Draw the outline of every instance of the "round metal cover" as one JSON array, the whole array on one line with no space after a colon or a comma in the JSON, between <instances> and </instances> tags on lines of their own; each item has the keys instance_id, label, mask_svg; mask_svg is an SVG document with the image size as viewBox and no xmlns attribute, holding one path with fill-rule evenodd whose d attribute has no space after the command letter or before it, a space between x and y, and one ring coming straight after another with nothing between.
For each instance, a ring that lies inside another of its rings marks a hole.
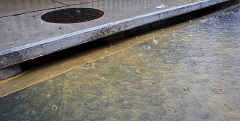
<instances>
[{"instance_id":1,"label":"round metal cover","mask_svg":"<svg viewBox=\"0 0 240 121\"><path fill-rule=\"evenodd\" d=\"M67 8L69 9L54 10L56 11L49 12L45 14L41 17L41 19L47 22L54 23L75 23L84 22L96 19L102 17L104 14L104 12L100 10L91 8Z\"/></svg>"}]
</instances>

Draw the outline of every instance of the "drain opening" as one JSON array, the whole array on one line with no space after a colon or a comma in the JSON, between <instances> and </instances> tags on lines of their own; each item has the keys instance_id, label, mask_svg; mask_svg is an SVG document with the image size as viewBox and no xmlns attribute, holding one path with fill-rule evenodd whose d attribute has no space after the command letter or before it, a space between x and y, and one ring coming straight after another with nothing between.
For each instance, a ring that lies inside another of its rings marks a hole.
<instances>
[{"instance_id":1,"label":"drain opening","mask_svg":"<svg viewBox=\"0 0 240 121\"><path fill-rule=\"evenodd\" d=\"M104 14L104 12L100 10L91 8L67 8L69 9L54 10L56 11L49 12L45 14L41 17L41 19L47 22L54 23L77 23L89 21L102 17Z\"/></svg>"}]
</instances>

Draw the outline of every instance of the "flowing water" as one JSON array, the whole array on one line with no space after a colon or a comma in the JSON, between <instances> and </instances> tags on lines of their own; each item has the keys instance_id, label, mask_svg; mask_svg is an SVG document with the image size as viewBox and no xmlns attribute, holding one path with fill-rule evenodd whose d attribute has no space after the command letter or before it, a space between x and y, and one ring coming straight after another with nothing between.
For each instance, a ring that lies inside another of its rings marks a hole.
<instances>
[{"instance_id":1,"label":"flowing water","mask_svg":"<svg viewBox=\"0 0 240 121\"><path fill-rule=\"evenodd\" d=\"M232 10L224 12L189 26L136 45L118 53L87 64L48 80L9 95L5 97L0 98L0 120L4 121L15 120L58 120L75 121L82 120L86 121L97 120L105 120L112 121L116 120L123 121L140 121L175 120L218 121L230 120L235 121L240 120L240 53L240 22L240 7Z\"/></svg>"}]
</instances>

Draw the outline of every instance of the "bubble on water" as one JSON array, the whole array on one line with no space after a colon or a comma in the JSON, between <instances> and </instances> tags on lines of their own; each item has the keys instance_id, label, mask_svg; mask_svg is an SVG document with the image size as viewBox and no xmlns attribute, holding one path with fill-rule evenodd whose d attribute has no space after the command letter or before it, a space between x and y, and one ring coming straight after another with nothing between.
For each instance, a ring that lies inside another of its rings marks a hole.
<instances>
[{"instance_id":1,"label":"bubble on water","mask_svg":"<svg viewBox=\"0 0 240 121\"><path fill-rule=\"evenodd\" d=\"M106 80L103 76L101 79L102 81Z\"/></svg>"},{"instance_id":2,"label":"bubble on water","mask_svg":"<svg viewBox=\"0 0 240 121\"><path fill-rule=\"evenodd\" d=\"M51 109L53 110L57 110L59 108L55 105L52 105Z\"/></svg>"},{"instance_id":3,"label":"bubble on water","mask_svg":"<svg viewBox=\"0 0 240 121\"><path fill-rule=\"evenodd\" d=\"M39 120L41 118L37 117L36 116L35 120Z\"/></svg>"},{"instance_id":4,"label":"bubble on water","mask_svg":"<svg viewBox=\"0 0 240 121\"><path fill-rule=\"evenodd\" d=\"M66 100L62 100L61 103L63 104L67 102Z\"/></svg>"},{"instance_id":5,"label":"bubble on water","mask_svg":"<svg viewBox=\"0 0 240 121\"><path fill-rule=\"evenodd\" d=\"M163 93L159 95L164 96L166 95Z\"/></svg>"},{"instance_id":6,"label":"bubble on water","mask_svg":"<svg viewBox=\"0 0 240 121\"><path fill-rule=\"evenodd\" d=\"M36 112L34 111L32 111L32 115L36 115Z\"/></svg>"},{"instance_id":7,"label":"bubble on water","mask_svg":"<svg viewBox=\"0 0 240 121\"><path fill-rule=\"evenodd\" d=\"M99 89L96 90L96 95L101 95L102 93L103 92Z\"/></svg>"},{"instance_id":8,"label":"bubble on water","mask_svg":"<svg viewBox=\"0 0 240 121\"><path fill-rule=\"evenodd\" d=\"M49 98L52 96L49 94L45 95Z\"/></svg>"},{"instance_id":9,"label":"bubble on water","mask_svg":"<svg viewBox=\"0 0 240 121\"><path fill-rule=\"evenodd\" d=\"M72 93L70 94L74 94L76 92L72 90L68 92Z\"/></svg>"},{"instance_id":10,"label":"bubble on water","mask_svg":"<svg viewBox=\"0 0 240 121\"><path fill-rule=\"evenodd\" d=\"M84 87L82 86L78 86L77 89L82 89Z\"/></svg>"}]
</instances>

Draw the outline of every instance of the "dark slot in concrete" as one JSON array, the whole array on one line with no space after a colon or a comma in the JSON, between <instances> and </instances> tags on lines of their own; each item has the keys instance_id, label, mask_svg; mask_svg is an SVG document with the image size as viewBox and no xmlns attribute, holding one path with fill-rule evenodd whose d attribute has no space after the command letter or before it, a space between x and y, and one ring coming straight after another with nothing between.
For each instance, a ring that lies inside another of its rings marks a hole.
<instances>
[{"instance_id":1,"label":"dark slot in concrete","mask_svg":"<svg viewBox=\"0 0 240 121\"><path fill-rule=\"evenodd\" d=\"M89 21L102 17L104 14L104 12L100 10L92 8L70 8L66 9L62 9L49 12L45 14L41 17L44 21L52 23L76 23Z\"/></svg>"}]
</instances>

